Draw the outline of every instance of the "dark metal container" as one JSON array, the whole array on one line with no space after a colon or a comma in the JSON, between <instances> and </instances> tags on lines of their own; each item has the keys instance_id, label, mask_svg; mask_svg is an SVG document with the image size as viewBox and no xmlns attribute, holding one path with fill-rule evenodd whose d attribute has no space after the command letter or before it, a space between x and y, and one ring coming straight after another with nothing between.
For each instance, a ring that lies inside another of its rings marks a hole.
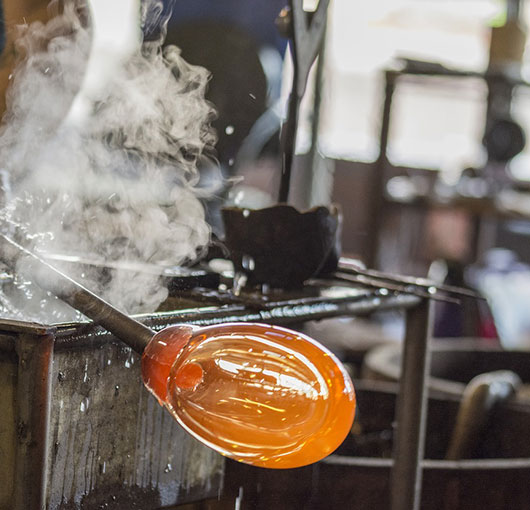
<instances>
[{"instance_id":1,"label":"dark metal container","mask_svg":"<svg viewBox=\"0 0 530 510\"><path fill-rule=\"evenodd\" d=\"M316 207L305 212L301 212L289 205L281 204L269 208L254 210L227 207L222 210L225 233L225 241L237 271L247 275L249 285L268 283L273 287L286 289L301 288L304 282L324 269L335 270L338 260L337 247L341 218L339 209L335 206L328 207Z\"/></svg>"},{"instance_id":2,"label":"dark metal container","mask_svg":"<svg viewBox=\"0 0 530 510\"><path fill-rule=\"evenodd\" d=\"M226 471L227 497L231 492L232 500L227 499L223 510L234 507L234 499L238 500L239 510L296 510L316 510L346 508L350 510L388 510L390 506L390 486L393 461L390 457L392 451L396 384L356 381L359 410L353 432L337 454L311 466L281 472L254 468L229 462ZM530 429L530 415L522 409L504 407L497 412L493 426L483 438L489 458L455 461L443 460L459 407L459 399L453 396L429 398L426 440L426 459L422 463L423 472L421 510L506 510L530 510L530 456L526 445L518 450L515 443L518 437L521 444L521 432ZM502 430L513 438L512 444L506 444L501 437Z\"/></svg>"}]
</instances>

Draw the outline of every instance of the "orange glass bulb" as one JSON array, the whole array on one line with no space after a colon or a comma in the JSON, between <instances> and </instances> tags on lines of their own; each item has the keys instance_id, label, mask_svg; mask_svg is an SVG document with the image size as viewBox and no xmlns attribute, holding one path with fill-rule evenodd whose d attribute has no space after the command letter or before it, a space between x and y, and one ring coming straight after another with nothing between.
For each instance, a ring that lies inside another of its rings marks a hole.
<instances>
[{"instance_id":1,"label":"orange glass bulb","mask_svg":"<svg viewBox=\"0 0 530 510\"><path fill-rule=\"evenodd\" d=\"M342 442L351 428L355 412L355 392L350 378L333 354L307 336L284 328L260 324L232 323L199 328L186 325L170 327L156 334L146 348L142 360L142 372L145 385L169 410L182 426L196 438L227 457L256 466L271 468L293 468L313 463L333 452Z\"/></svg>"}]
</instances>

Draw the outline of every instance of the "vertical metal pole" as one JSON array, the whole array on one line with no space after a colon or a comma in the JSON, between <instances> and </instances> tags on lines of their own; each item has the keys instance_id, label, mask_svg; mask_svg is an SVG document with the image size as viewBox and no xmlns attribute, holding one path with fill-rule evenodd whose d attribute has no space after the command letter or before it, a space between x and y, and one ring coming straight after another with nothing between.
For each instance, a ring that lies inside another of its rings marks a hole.
<instances>
[{"instance_id":1,"label":"vertical metal pole","mask_svg":"<svg viewBox=\"0 0 530 510\"><path fill-rule=\"evenodd\" d=\"M430 317L430 300L423 300L418 306L408 310L406 317L406 330L403 348L400 386L397 404L397 431L394 447L394 460L391 483L391 510L418 510L420 505L422 474L421 463L423 459L426 421L427 397L427 383L430 365L430 336L431 332Z\"/></svg>"},{"instance_id":2,"label":"vertical metal pole","mask_svg":"<svg viewBox=\"0 0 530 510\"><path fill-rule=\"evenodd\" d=\"M308 159L310 167L309 176L303 181L302 200L304 209L320 205L327 205L331 202L332 186L332 178L330 173L323 169L322 157L319 152L318 144L318 140L321 121L321 114L324 68L325 70L326 48L326 31L324 31L322 46L317 57L315 74L314 79L314 95L312 109L311 138L311 146L308 155Z\"/></svg>"},{"instance_id":3,"label":"vertical metal pole","mask_svg":"<svg viewBox=\"0 0 530 510\"><path fill-rule=\"evenodd\" d=\"M22 334L17 339L16 349L19 360L17 388L17 452L15 472L15 484L13 509L20 510L40 510L46 507L46 482L49 451L49 443L48 432L50 416L51 396L51 372L52 368L54 339L53 335L36 335Z\"/></svg>"},{"instance_id":4,"label":"vertical metal pole","mask_svg":"<svg viewBox=\"0 0 530 510\"><path fill-rule=\"evenodd\" d=\"M380 134L380 143L379 154L377 159L373 166L370 177L369 208L370 208L368 232L369 232L366 256L365 258L367 266L375 268L377 264L378 252L378 245L383 216L383 213L386 169L388 164L387 153L388 140L390 127L392 101L395 88L395 84L398 74L393 71L386 71L385 76L385 95L383 107Z\"/></svg>"},{"instance_id":5,"label":"vertical metal pole","mask_svg":"<svg viewBox=\"0 0 530 510\"><path fill-rule=\"evenodd\" d=\"M281 128L281 138L280 142L281 148L282 166L282 170L278 200L279 203L287 203L288 201L291 182L291 177L295 150L296 148L296 140L298 128L299 114L301 98L294 89L297 81L297 76L296 63L294 63L295 68L293 82L293 90L290 95L288 101L288 111L286 119Z\"/></svg>"}]
</instances>

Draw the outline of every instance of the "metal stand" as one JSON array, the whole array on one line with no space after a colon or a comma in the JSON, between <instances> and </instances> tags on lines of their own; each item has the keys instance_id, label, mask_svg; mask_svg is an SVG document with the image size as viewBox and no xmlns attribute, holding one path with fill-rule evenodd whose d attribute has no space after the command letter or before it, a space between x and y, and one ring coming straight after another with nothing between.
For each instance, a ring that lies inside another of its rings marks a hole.
<instances>
[{"instance_id":1,"label":"metal stand","mask_svg":"<svg viewBox=\"0 0 530 510\"><path fill-rule=\"evenodd\" d=\"M391 480L391 510L418 510L420 506L421 494L422 470L421 464L423 459L426 423L427 391L427 382L430 364L430 300L424 300L417 306L406 311L406 331L403 348L401 377L396 416L397 422L397 431L394 449L394 461Z\"/></svg>"}]
</instances>

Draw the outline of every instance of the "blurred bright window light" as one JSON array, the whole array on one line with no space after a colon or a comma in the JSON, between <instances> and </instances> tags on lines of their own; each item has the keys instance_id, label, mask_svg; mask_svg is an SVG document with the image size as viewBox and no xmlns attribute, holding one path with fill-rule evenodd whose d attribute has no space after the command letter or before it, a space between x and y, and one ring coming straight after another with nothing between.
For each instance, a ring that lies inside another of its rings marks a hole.
<instances>
[{"instance_id":1,"label":"blurred bright window light","mask_svg":"<svg viewBox=\"0 0 530 510\"><path fill-rule=\"evenodd\" d=\"M313 11L317 8L319 1L320 0L303 0L303 6L304 10L309 11Z\"/></svg>"},{"instance_id":2,"label":"blurred bright window light","mask_svg":"<svg viewBox=\"0 0 530 510\"><path fill-rule=\"evenodd\" d=\"M517 87L514 91L511 108L511 112L514 120L522 126L526 133L527 142L523 151L510 162L510 169L514 178L524 181L530 181L530 96L530 88L524 87Z\"/></svg>"},{"instance_id":3,"label":"blurred bright window light","mask_svg":"<svg viewBox=\"0 0 530 510\"><path fill-rule=\"evenodd\" d=\"M372 162L378 154L380 117L383 98L383 70L391 65L397 56L440 63L456 69L482 71L487 67L490 36L489 27L505 11L505 2L490 0L373 0L367 3L356 0L332 0L327 41L326 66L319 144L322 151L328 156ZM438 169L442 165L470 165L482 156L480 144L485 110L485 88L479 80L417 80L413 83L398 86L394 104L388 154L392 163Z\"/></svg>"},{"instance_id":4,"label":"blurred bright window light","mask_svg":"<svg viewBox=\"0 0 530 510\"><path fill-rule=\"evenodd\" d=\"M141 42L140 11L140 0L89 0L88 4L92 21L92 41L90 55L81 89L75 99L65 122L74 125L80 125L91 114L93 97L106 87L113 75L117 70L138 47Z\"/></svg>"}]
</instances>

